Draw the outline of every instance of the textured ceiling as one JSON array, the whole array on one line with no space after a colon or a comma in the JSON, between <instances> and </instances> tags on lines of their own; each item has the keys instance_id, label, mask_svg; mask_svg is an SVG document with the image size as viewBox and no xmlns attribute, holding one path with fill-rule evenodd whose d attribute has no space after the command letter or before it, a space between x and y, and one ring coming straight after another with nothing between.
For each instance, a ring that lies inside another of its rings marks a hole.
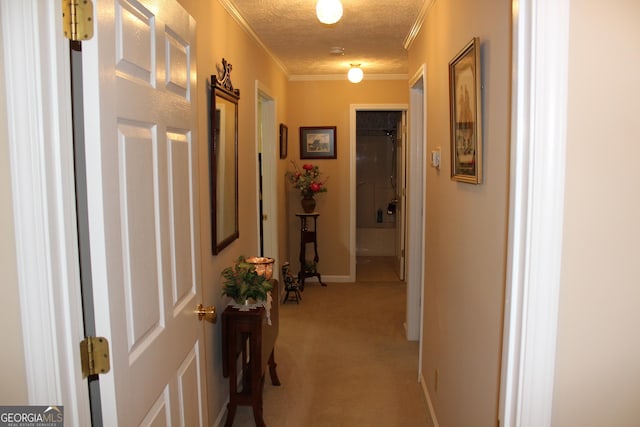
<instances>
[{"instance_id":1,"label":"textured ceiling","mask_svg":"<svg viewBox=\"0 0 640 427\"><path fill-rule=\"evenodd\" d=\"M360 63L366 78L375 75L404 75L408 74L407 53L404 45L419 26L426 10L425 0L342 0L344 12L341 20L333 25L322 24L316 19L315 6L316 0L221 0L222 4L251 32L255 34L261 43L268 48L292 79L300 78L332 76L344 78L351 63ZM330 53L333 47L344 48L344 54L338 55Z\"/></svg>"}]
</instances>

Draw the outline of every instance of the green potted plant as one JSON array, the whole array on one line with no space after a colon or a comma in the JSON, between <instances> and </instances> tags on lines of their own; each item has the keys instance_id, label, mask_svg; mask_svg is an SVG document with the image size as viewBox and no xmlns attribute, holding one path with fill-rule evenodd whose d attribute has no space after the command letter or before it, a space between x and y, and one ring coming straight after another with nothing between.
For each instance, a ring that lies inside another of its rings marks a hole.
<instances>
[{"instance_id":1,"label":"green potted plant","mask_svg":"<svg viewBox=\"0 0 640 427\"><path fill-rule=\"evenodd\" d=\"M247 262L244 256L240 256L234 265L224 269L221 274L224 279L223 283L222 294L231 298L238 304L248 304L259 301L266 301L268 292L272 289L272 285L266 276L258 274L255 265Z\"/></svg>"}]
</instances>

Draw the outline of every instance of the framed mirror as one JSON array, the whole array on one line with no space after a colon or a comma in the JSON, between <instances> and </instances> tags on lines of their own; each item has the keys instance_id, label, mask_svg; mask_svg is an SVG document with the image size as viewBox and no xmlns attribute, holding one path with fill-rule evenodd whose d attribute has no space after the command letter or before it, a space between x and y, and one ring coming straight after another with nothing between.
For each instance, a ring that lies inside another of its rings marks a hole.
<instances>
[{"instance_id":1,"label":"framed mirror","mask_svg":"<svg viewBox=\"0 0 640 427\"><path fill-rule=\"evenodd\" d=\"M212 248L213 255L217 254L239 237L238 215L238 103L240 96L239 90L233 88L230 77L232 66L223 58L221 67L217 65L217 75L211 75L210 128L211 132L210 145L210 173Z\"/></svg>"}]
</instances>

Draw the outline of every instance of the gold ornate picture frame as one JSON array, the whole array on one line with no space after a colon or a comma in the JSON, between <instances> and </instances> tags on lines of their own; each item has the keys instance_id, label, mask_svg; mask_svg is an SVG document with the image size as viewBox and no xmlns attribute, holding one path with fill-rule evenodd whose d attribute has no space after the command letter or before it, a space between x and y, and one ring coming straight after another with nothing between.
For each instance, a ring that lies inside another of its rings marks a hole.
<instances>
[{"instance_id":1,"label":"gold ornate picture frame","mask_svg":"<svg viewBox=\"0 0 640 427\"><path fill-rule=\"evenodd\" d=\"M482 137L482 104L481 81L480 45L479 38L475 37L455 56L449 64L451 143L451 180L475 184L482 184L482 154L483 150Z\"/></svg>"}]
</instances>

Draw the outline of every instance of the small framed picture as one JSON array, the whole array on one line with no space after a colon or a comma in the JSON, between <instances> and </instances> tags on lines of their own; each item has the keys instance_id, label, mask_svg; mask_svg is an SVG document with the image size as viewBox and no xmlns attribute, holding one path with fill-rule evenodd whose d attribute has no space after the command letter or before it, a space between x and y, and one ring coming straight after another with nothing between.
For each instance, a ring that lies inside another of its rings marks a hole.
<instances>
[{"instance_id":1,"label":"small framed picture","mask_svg":"<svg viewBox=\"0 0 640 427\"><path fill-rule=\"evenodd\" d=\"M285 124L281 123L280 126L280 159L284 159L287 157L288 139L288 128Z\"/></svg>"},{"instance_id":2,"label":"small framed picture","mask_svg":"<svg viewBox=\"0 0 640 427\"><path fill-rule=\"evenodd\" d=\"M318 127L300 127L300 159L337 159L336 144L336 126L320 126Z\"/></svg>"},{"instance_id":3,"label":"small framed picture","mask_svg":"<svg viewBox=\"0 0 640 427\"><path fill-rule=\"evenodd\" d=\"M449 64L450 102L451 140L451 180L475 184L482 184L482 116L480 46L479 38L475 37L459 52Z\"/></svg>"}]
</instances>

